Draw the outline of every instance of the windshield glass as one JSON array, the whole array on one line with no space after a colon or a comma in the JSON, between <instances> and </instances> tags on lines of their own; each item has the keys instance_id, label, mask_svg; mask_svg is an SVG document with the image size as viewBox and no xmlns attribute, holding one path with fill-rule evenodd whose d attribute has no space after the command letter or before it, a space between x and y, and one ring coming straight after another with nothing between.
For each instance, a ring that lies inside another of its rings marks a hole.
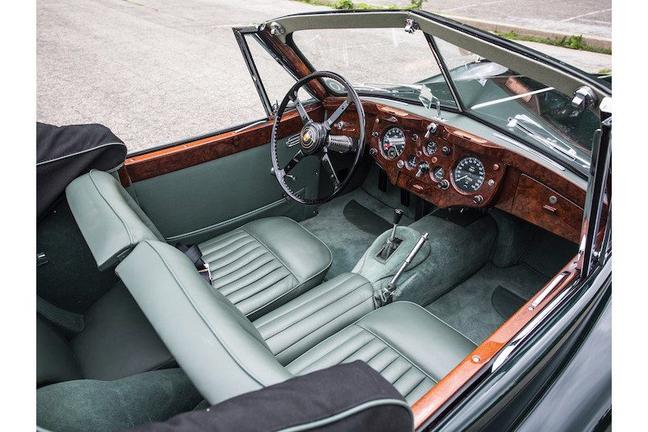
<instances>
[{"instance_id":1,"label":"windshield glass","mask_svg":"<svg viewBox=\"0 0 648 432\"><path fill-rule=\"evenodd\" d=\"M326 70L338 73L347 79L360 94L389 97L417 103L421 86L426 85L445 107L457 107L450 91L443 77L425 36L422 32L407 33L401 28L377 28L375 29L328 29L304 30L293 33L293 41L297 47L310 62L316 70ZM324 82L333 92L340 93L344 90L335 81L329 80Z\"/></svg>"},{"instance_id":2,"label":"windshield glass","mask_svg":"<svg viewBox=\"0 0 648 432\"><path fill-rule=\"evenodd\" d=\"M581 165L588 165L594 134L600 123L597 113L592 110L579 111L571 106L571 98L549 86L524 76L502 65L490 61L438 38L435 38L439 53L449 70L450 75L464 108L480 119L506 130L532 144L544 146Z\"/></svg>"}]
</instances>

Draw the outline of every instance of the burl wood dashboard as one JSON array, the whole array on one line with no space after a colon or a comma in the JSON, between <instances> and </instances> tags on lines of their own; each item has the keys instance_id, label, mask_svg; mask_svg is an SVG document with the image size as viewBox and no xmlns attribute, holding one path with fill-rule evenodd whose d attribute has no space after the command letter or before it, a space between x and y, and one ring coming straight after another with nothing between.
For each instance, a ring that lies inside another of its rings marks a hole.
<instances>
[{"instance_id":1,"label":"burl wood dashboard","mask_svg":"<svg viewBox=\"0 0 648 432\"><path fill-rule=\"evenodd\" d=\"M498 144L456 128L446 123L432 121L409 112L373 102L362 101L366 116L366 145L369 155L386 173L391 183L409 191L439 207L496 207L577 243L580 237L585 191L559 174L536 162ZM349 109L342 118L342 133L353 135L358 132L353 129L357 124L355 110ZM340 100L330 99L325 104L327 110L335 108Z\"/></svg>"}]
</instances>

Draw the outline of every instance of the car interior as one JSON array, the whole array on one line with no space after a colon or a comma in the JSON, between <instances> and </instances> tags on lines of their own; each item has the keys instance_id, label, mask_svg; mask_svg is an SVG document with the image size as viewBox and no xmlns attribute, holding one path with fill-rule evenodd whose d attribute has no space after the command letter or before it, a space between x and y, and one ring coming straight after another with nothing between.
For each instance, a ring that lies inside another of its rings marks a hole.
<instances>
[{"instance_id":1,"label":"car interior","mask_svg":"<svg viewBox=\"0 0 648 432\"><path fill-rule=\"evenodd\" d=\"M37 424L48 430L120 430L219 403L235 396L335 365L361 360L383 375L412 407L521 308L525 307L577 254L587 182L529 146L521 146L474 117L426 103L412 104L362 94L337 73L321 71L295 82L270 120L128 156L116 171L93 169L70 182L64 193L38 221ZM306 85L315 94L334 81L340 85L320 101L301 102L297 92ZM501 78L485 84L490 92L522 85L520 80ZM544 102L535 94L520 104L537 108ZM268 28L261 37L273 38Z\"/></svg>"}]
</instances>

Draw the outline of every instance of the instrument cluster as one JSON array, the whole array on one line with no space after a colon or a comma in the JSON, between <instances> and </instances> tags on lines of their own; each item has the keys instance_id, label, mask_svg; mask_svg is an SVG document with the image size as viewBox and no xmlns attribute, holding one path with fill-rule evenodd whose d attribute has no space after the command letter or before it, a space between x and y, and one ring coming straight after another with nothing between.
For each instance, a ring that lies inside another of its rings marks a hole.
<instances>
[{"instance_id":1,"label":"instrument cluster","mask_svg":"<svg viewBox=\"0 0 648 432\"><path fill-rule=\"evenodd\" d=\"M441 207L455 205L484 206L493 198L503 174L502 164L497 162L488 152L489 148L480 146L466 134L456 133L454 129L444 124L422 121L413 121L392 116L383 117L379 115L373 125L370 144L370 153L376 161L387 173L394 184L411 191Z\"/></svg>"}]
</instances>

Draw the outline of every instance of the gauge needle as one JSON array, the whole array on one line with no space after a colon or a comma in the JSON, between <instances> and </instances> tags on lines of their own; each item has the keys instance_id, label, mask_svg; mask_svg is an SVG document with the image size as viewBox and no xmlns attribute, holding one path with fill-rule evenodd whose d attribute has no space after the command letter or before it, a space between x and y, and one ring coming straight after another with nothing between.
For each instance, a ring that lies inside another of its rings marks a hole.
<instances>
[{"instance_id":1,"label":"gauge needle","mask_svg":"<svg viewBox=\"0 0 648 432\"><path fill-rule=\"evenodd\" d=\"M468 175L465 175L457 179L456 180L456 181L460 181L463 180L463 179L468 177Z\"/></svg>"}]
</instances>

